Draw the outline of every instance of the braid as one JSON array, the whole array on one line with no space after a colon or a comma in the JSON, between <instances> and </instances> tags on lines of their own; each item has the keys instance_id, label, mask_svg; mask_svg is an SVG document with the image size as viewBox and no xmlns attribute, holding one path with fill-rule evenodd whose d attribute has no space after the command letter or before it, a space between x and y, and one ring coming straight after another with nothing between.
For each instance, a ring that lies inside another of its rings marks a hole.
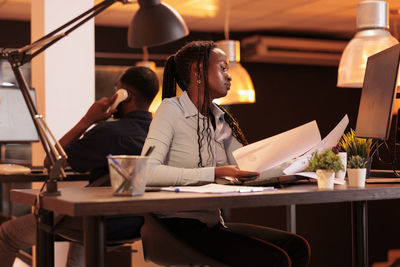
<instances>
[{"instance_id":1,"label":"braid","mask_svg":"<svg viewBox=\"0 0 400 267\"><path fill-rule=\"evenodd\" d=\"M247 146L248 142L237 121L229 111L223 107L219 105L217 105L225 114L224 113L224 118L230 127L232 131L233 136L242 144Z\"/></svg>"},{"instance_id":2,"label":"braid","mask_svg":"<svg viewBox=\"0 0 400 267\"><path fill-rule=\"evenodd\" d=\"M172 97L176 95L176 78L175 68L176 70L175 63L175 57L171 55L168 59L166 64L164 68L163 78L162 99Z\"/></svg>"}]
</instances>

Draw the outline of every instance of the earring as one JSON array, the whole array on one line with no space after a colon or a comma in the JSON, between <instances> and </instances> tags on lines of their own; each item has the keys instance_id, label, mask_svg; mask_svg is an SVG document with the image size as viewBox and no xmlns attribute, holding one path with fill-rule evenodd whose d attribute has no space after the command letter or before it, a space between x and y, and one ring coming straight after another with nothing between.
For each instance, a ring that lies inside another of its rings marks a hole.
<instances>
[{"instance_id":1,"label":"earring","mask_svg":"<svg viewBox=\"0 0 400 267\"><path fill-rule=\"evenodd\" d=\"M201 78L199 73L198 75L197 73L197 84L200 85L201 83L201 79L199 78Z\"/></svg>"}]
</instances>

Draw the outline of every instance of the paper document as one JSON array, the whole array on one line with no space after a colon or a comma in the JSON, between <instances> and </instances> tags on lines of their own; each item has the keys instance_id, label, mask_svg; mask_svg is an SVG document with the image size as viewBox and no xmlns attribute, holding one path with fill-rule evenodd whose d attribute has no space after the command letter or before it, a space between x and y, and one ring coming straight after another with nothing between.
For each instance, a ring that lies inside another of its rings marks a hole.
<instances>
[{"instance_id":1,"label":"paper document","mask_svg":"<svg viewBox=\"0 0 400 267\"><path fill-rule=\"evenodd\" d=\"M287 175L292 175L304 170L308 165L308 164L313 152L317 151L320 152L325 149L333 147L337 145L341 138L349 122L348 116L346 114L335 128L316 146L310 150L304 155L299 157L287 168L283 172Z\"/></svg>"},{"instance_id":2,"label":"paper document","mask_svg":"<svg viewBox=\"0 0 400 267\"><path fill-rule=\"evenodd\" d=\"M233 155L240 169L245 170L262 172L293 159L305 153L317 145L321 142L321 136L316 121L313 121L296 128L251 144L238 149L233 152Z\"/></svg>"},{"instance_id":3,"label":"paper document","mask_svg":"<svg viewBox=\"0 0 400 267\"><path fill-rule=\"evenodd\" d=\"M211 183L206 185L198 186L194 186L164 187L160 188L160 191L179 192L203 193L221 194L228 193L247 193L267 191L273 191L278 190L273 187L269 187L247 186L242 186L224 185Z\"/></svg>"}]
</instances>

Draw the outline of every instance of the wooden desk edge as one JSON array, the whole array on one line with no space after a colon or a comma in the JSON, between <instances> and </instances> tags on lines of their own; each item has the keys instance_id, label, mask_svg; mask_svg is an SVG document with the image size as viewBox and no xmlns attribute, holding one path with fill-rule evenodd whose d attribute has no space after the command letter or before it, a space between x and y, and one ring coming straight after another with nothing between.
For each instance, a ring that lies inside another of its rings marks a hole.
<instances>
[{"instance_id":1,"label":"wooden desk edge","mask_svg":"<svg viewBox=\"0 0 400 267\"><path fill-rule=\"evenodd\" d=\"M369 185L364 189L339 187L335 190L329 191L322 191L316 190L316 186L308 186L303 191L303 187L295 188L282 189L275 192L219 194L173 193L175 192L149 192L142 196L136 197L118 197L112 196L112 189L107 187L97 188L61 188L61 197L44 197L41 204L44 209L50 210L72 216L88 216L105 215L128 214L135 214L151 212L205 209L250 207L296 205L303 204L332 203L371 200L396 199L400 199L400 186L383 186ZM11 201L33 206L37 190L27 189L11 190Z\"/></svg>"}]
</instances>

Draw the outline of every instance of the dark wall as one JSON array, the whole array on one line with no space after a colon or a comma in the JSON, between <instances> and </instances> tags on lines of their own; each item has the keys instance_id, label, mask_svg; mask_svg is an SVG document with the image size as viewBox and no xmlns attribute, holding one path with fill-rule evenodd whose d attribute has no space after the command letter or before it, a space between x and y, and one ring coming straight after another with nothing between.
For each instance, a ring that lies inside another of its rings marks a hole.
<instances>
[{"instance_id":1,"label":"dark wall","mask_svg":"<svg viewBox=\"0 0 400 267\"><path fill-rule=\"evenodd\" d=\"M350 120L349 126L354 129L361 89L336 88L337 67L292 65L242 62L243 66L247 69L254 83L256 90L256 104L235 105L230 108L239 121L250 142L256 141L290 129L316 119L323 138L329 132L347 112ZM312 248L311 267L323 267L351 266L351 236L350 203L336 203L334 204L308 205L297 205L297 231L308 239ZM387 249L400 247L398 240L400 219L397 211L400 201L374 201L369 203L369 230L370 245L369 250L370 262L385 261ZM235 209L231 211L231 220L254 223L284 229L285 225L285 207L271 207L265 208ZM96 52L131 53L141 53L141 51L131 49L126 46L126 28L96 27ZM29 43L29 23L19 22L0 21L0 47L19 47ZM170 54L175 52L184 42L196 39L207 39L218 40L223 39L223 33L192 33L189 37L175 43L156 48L149 49L150 53ZM133 61L96 59L96 64L133 64ZM232 38L244 35L232 33Z\"/></svg>"},{"instance_id":2,"label":"dark wall","mask_svg":"<svg viewBox=\"0 0 400 267\"><path fill-rule=\"evenodd\" d=\"M349 114L350 126L354 128L358 107L361 89L336 88L337 67L275 64L259 63L243 63L244 67L248 70L254 83L256 94L256 104L233 105L231 109L238 119L242 127L247 134L249 141L253 142L295 127L313 120L317 121L322 138L332 130L345 114Z\"/></svg>"}]
</instances>

